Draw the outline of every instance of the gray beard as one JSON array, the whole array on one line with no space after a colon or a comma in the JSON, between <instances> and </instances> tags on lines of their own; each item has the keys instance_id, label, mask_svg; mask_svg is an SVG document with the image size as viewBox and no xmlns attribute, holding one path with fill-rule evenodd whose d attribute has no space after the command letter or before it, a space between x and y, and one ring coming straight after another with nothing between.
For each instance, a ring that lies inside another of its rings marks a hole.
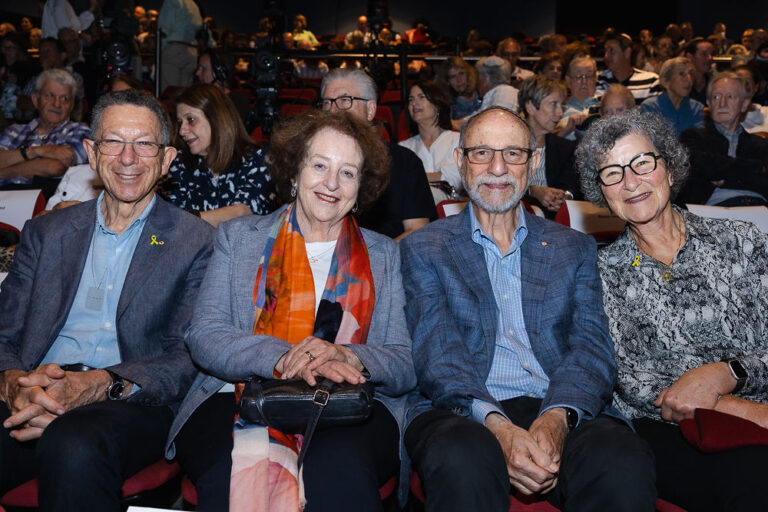
<instances>
[{"instance_id":1,"label":"gray beard","mask_svg":"<svg viewBox=\"0 0 768 512\"><path fill-rule=\"evenodd\" d=\"M516 207L526 192L526 189L518 190L516 182L511 177L493 178L489 176L482 176L477 178L472 187L468 187L465 179L465 188L474 205L489 213L496 214L504 213ZM511 184L514 188L514 193L509 199L499 204L492 204L485 200L479 190L480 184L497 183Z\"/></svg>"}]
</instances>

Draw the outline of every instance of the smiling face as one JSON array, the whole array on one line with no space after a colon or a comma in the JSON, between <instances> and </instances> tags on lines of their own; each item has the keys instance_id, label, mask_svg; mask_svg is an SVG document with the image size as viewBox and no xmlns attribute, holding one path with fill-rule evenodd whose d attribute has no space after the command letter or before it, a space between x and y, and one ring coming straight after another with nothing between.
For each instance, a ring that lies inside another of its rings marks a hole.
<instances>
[{"instance_id":1,"label":"smiling face","mask_svg":"<svg viewBox=\"0 0 768 512\"><path fill-rule=\"evenodd\" d=\"M134 151L132 145L126 145L120 154L112 156L101 154L93 140L85 139L85 145L91 167L99 174L106 191L105 201L134 205L141 212L151 200L154 187L159 178L167 173L170 165L176 155L176 150L172 147L162 148L156 157L139 157ZM115 105L108 108L102 113L98 138L130 142L139 141L162 143L160 124L152 111L145 107L130 105Z\"/></svg>"},{"instance_id":2,"label":"smiling face","mask_svg":"<svg viewBox=\"0 0 768 512\"><path fill-rule=\"evenodd\" d=\"M642 225L658 219L666 209L671 208L670 197L671 177L667 172L665 164L661 159L657 159L657 168L649 174L639 175L625 167L623 180L617 184L609 186L601 185L602 192L609 207L614 214L633 225ZM628 165L633 158L643 153L653 152L659 154L648 138L643 135L632 133L617 140L614 146L606 155L604 159L600 164L600 168L611 165Z\"/></svg>"},{"instance_id":3,"label":"smiling face","mask_svg":"<svg viewBox=\"0 0 768 512\"><path fill-rule=\"evenodd\" d=\"M429 100L424 93L421 88L417 86L412 86L408 99L408 111L411 118L415 123L430 126L437 124L437 109Z\"/></svg>"},{"instance_id":4,"label":"smiling face","mask_svg":"<svg viewBox=\"0 0 768 512\"><path fill-rule=\"evenodd\" d=\"M531 101L527 102L526 106L526 110L529 114L528 121L537 135L537 138L540 134L552 132L563 115L563 104L565 97L562 91L558 89L546 96L541 102L540 106L537 109Z\"/></svg>"},{"instance_id":5,"label":"smiling face","mask_svg":"<svg viewBox=\"0 0 768 512\"><path fill-rule=\"evenodd\" d=\"M462 148L455 148L454 155L467 191L475 206L489 213L503 213L515 207L526 192L530 175L529 170L538 164L538 153L534 153L527 164L508 164L504 161L500 152L495 152L492 161L486 164L472 164L463 154ZM530 148L530 134L526 126L518 119L506 112L498 110L490 110L476 118L467 129L463 143L465 148L482 146L492 149L501 149L509 147Z\"/></svg>"},{"instance_id":6,"label":"smiling face","mask_svg":"<svg viewBox=\"0 0 768 512\"><path fill-rule=\"evenodd\" d=\"M203 111L182 103L177 105L177 120L179 128L179 134L185 142L189 148L190 153L200 156L207 156L211 142L211 127L209 122Z\"/></svg>"},{"instance_id":7,"label":"smiling face","mask_svg":"<svg viewBox=\"0 0 768 512\"><path fill-rule=\"evenodd\" d=\"M297 217L305 237L310 232L318 229L327 235L328 240L336 239L341 229L341 222L353 207L357 199L360 184L362 168L364 161L361 149L353 138L330 128L323 128L309 142L305 161L296 179L295 185L297 189Z\"/></svg>"}]
</instances>

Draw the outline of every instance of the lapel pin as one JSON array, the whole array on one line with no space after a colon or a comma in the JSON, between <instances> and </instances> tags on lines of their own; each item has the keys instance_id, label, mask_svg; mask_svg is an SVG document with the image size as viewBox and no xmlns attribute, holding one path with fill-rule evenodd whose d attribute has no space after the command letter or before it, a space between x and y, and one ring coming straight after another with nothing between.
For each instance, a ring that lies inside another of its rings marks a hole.
<instances>
[{"instance_id":1,"label":"lapel pin","mask_svg":"<svg viewBox=\"0 0 768 512\"><path fill-rule=\"evenodd\" d=\"M151 235L151 240L150 245L164 245L164 241L158 241L156 235Z\"/></svg>"},{"instance_id":2,"label":"lapel pin","mask_svg":"<svg viewBox=\"0 0 768 512\"><path fill-rule=\"evenodd\" d=\"M541 244L543 246L547 246L547 242L546 241L542 241Z\"/></svg>"},{"instance_id":3,"label":"lapel pin","mask_svg":"<svg viewBox=\"0 0 768 512\"><path fill-rule=\"evenodd\" d=\"M640 261L640 256L638 255L636 255L632 264L631 265L632 267L636 267L640 265L639 259Z\"/></svg>"}]
</instances>

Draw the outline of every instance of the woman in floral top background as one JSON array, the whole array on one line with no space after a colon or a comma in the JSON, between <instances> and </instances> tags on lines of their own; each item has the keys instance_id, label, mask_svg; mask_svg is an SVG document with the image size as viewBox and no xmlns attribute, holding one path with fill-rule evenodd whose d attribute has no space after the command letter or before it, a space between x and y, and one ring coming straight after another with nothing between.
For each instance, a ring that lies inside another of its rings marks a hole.
<instances>
[{"instance_id":1,"label":"woman in floral top background","mask_svg":"<svg viewBox=\"0 0 768 512\"><path fill-rule=\"evenodd\" d=\"M227 96L216 85L196 84L184 90L174 101L177 116L180 151L172 165L167 177L159 186L159 193L172 203L193 213L199 213L202 218L214 226L220 222L251 213L262 215L272 212L278 205L272 182L264 161L264 151L256 147L248 135L235 107Z\"/></svg>"}]
</instances>

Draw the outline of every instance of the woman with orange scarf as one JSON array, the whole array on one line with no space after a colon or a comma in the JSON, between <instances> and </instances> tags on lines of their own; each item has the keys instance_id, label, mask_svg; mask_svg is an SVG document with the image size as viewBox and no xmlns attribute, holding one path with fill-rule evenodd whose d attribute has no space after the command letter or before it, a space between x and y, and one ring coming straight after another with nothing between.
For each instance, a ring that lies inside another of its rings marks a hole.
<instances>
[{"instance_id":1,"label":"woman with orange scarf","mask_svg":"<svg viewBox=\"0 0 768 512\"><path fill-rule=\"evenodd\" d=\"M347 113L313 112L284 122L272 136L270 173L286 205L271 215L243 217L219 226L215 248L186 340L193 359L203 371L190 389L171 430L168 455L175 454L198 488L198 510L296 511L305 508L312 511L382 510L377 488L399 471L399 433L404 421L405 395L416 385L405 318L399 254L396 244L384 236L360 228L351 214L373 202L388 184L388 153L372 128ZM296 466L298 440L267 428L236 424L233 432L236 400L232 393L216 393L234 387L238 397L244 381L254 375L264 377L301 378L313 386L321 376L337 382L373 382L376 402L371 417L363 423L317 430L299 473Z\"/></svg>"}]
</instances>

